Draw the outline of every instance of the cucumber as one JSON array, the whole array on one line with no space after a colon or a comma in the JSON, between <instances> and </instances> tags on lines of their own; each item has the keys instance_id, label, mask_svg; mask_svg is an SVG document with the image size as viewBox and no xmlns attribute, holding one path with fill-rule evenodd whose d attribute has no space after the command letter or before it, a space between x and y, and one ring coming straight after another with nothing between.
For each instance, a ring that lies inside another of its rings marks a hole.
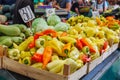
<instances>
[{"instance_id":1,"label":"cucumber","mask_svg":"<svg viewBox=\"0 0 120 80\"><path fill-rule=\"evenodd\" d=\"M12 26L0 25L0 33L3 33L4 35L11 36L19 36L21 32L19 28L14 26Z\"/></svg>"},{"instance_id":2,"label":"cucumber","mask_svg":"<svg viewBox=\"0 0 120 80\"><path fill-rule=\"evenodd\" d=\"M0 45L4 45L10 47L11 47L13 43L11 39L12 38L7 38L5 39L1 41L0 40Z\"/></svg>"}]
</instances>

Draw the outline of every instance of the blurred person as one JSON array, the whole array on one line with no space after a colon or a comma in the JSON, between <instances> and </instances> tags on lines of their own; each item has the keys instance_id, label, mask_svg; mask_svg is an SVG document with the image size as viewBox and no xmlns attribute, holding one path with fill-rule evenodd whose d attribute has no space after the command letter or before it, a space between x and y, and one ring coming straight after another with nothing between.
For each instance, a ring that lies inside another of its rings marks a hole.
<instances>
[{"instance_id":1,"label":"blurred person","mask_svg":"<svg viewBox=\"0 0 120 80\"><path fill-rule=\"evenodd\" d=\"M68 15L66 17L67 19L70 18L70 14L71 4L71 0L55 0L53 3L53 7L57 9L61 9L67 11L68 13Z\"/></svg>"},{"instance_id":2,"label":"blurred person","mask_svg":"<svg viewBox=\"0 0 120 80\"><path fill-rule=\"evenodd\" d=\"M21 9L25 7L30 6L31 9L34 13L34 7L33 0L17 0L15 6L14 12L13 15L14 13L13 23L16 24L25 24L26 25L22 19L20 13L19 14L19 9Z\"/></svg>"},{"instance_id":3,"label":"blurred person","mask_svg":"<svg viewBox=\"0 0 120 80\"><path fill-rule=\"evenodd\" d=\"M84 4L83 0L77 0L77 2L76 2L72 5L71 10L72 11L78 14L79 15L80 15L80 11L79 13L80 8L84 6Z\"/></svg>"},{"instance_id":4,"label":"blurred person","mask_svg":"<svg viewBox=\"0 0 120 80\"><path fill-rule=\"evenodd\" d=\"M109 7L108 2L105 0L96 0L97 2L93 4L94 6L94 10L98 10L100 14L107 10Z\"/></svg>"},{"instance_id":5,"label":"blurred person","mask_svg":"<svg viewBox=\"0 0 120 80\"><path fill-rule=\"evenodd\" d=\"M11 5L15 3L17 1L15 0L0 0L0 4L3 5Z\"/></svg>"}]
</instances>

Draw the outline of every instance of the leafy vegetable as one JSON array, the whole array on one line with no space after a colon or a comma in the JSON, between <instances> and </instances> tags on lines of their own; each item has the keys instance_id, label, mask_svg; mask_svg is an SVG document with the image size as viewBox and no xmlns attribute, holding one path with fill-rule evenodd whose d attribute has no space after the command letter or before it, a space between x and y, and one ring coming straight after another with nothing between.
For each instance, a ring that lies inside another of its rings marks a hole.
<instances>
[{"instance_id":1,"label":"leafy vegetable","mask_svg":"<svg viewBox=\"0 0 120 80\"><path fill-rule=\"evenodd\" d=\"M54 29L57 31L67 31L68 30L70 26L68 24L61 22L57 24Z\"/></svg>"},{"instance_id":2,"label":"leafy vegetable","mask_svg":"<svg viewBox=\"0 0 120 80\"><path fill-rule=\"evenodd\" d=\"M56 15L52 15L48 17L47 20L49 26L54 26L60 22L61 22L61 19Z\"/></svg>"}]
</instances>

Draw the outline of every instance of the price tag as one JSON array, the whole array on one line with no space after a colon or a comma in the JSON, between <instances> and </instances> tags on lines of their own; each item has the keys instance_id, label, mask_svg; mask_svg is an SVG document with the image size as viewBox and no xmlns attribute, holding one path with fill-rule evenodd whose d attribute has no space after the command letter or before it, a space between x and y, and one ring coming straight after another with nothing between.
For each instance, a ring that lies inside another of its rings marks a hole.
<instances>
[{"instance_id":1,"label":"price tag","mask_svg":"<svg viewBox=\"0 0 120 80\"><path fill-rule=\"evenodd\" d=\"M94 18L99 17L100 19L100 16L99 11L92 11L92 15L94 15L92 17Z\"/></svg>"},{"instance_id":2,"label":"price tag","mask_svg":"<svg viewBox=\"0 0 120 80\"><path fill-rule=\"evenodd\" d=\"M55 14L55 8L49 8L51 9L46 9L46 17L51 16L49 15Z\"/></svg>"},{"instance_id":3,"label":"price tag","mask_svg":"<svg viewBox=\"0 0 120 80\"><path fill-rule=\"evenodd\" d=\"M24 22L26 23L34 19L35 17L30 7L31 6L26 6L26 7L19 9L19 12Z\"/></svg>"}]
</instances>

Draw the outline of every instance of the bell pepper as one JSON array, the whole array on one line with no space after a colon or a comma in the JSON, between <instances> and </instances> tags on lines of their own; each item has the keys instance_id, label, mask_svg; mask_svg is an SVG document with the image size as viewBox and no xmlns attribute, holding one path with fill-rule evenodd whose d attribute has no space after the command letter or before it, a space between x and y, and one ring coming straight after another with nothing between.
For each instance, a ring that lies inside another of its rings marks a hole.
<instances>
[{"instance_id":1,"label":"bell pepper","mask_svg":"<svg viewBox=\"0 0 120 80\"><path fill-rule=\"evenodd\" d=\"M25 57L24 59L23 57L22 63L27 65L31 65L31 57Z\"/></svg>"},{"instance_id":2,"label":"bell pepper","mask_svg":"<svg viewBox=\"0 0 120 80\"><path fill-rule=\"evenodd\" d=\"M80 51L83 47L83 46L79 39L77 39L76 46Z\"/></svg>"},{"instance_id":3,"label":"bell pepper","mask_svg":"<svg viewBox=\"0 0 120 80\"><path fill-rule=\"evenodd\" d=\"M83 53L81 54L80 54L79 58L80 56L80 60L81 60L85 63L89 62L90 60L91 62L91 58L87 55Z\"/></svg>"},{"instance_id":4,"label":"bell pepper","mask_svg":"<svg viewBox=\"0 0 120 80\"><path fill-rule=\"evenodd\" d=\"M35 39L33 38L35 37L31 36L29 37L23 42L18 46L18 49L21 51L25 51L28 47L28 45Z\"/></svg>"},{"instance_id":5,"label":"bell pepper","mask_svg":"<svg viewBox=\"0 0 120 80\"><path fill-rule=\"evenodd\" d=\"M61 33L60 37L67 36L67 32L62 32L62 35Z\"/></svg>"},{"instance_id":6,"label":"bell pepper","mask_svg":"<svg viewBox=\"0 0 120 80\"><path fill-rule=\"evenodd\" d=\"M76 40L74 38L66 36L62 36L64 37L59 37L59 40L65 43L74 43L72 44L76 43Z\"/></svg>"},{"instance_id":7,"label":"bell pepper","mask_svg":"<svg viewBox=\"0 0 120 80\"><path fill-rule=\"evenodd\" d=\"M106 50L108 46L108 41L105 41L103 47L101 47L100 52L100 54L104 53Z\"/></svg>"},{"instance_id":8,"label":"bell pepper","mask_svg":"<svg viewBox=\"0 0 120 80\"><path fill-rule=\"evenodd\" d=\"M77 48L76 47L72 47L71 51L68 55L68 57L74 60L77 60L78 59L80 54Z\"/></svg>"},{"instance_id":9,"label":"bell pepper","mask_svg":"<svg viewBox=\"0 0 120 80\"><path fill-rule=\"evenodd\" d=\"M80 40L83 46L88 46L90 50L90 52L96 53L96 51L90 43L89 45L89 42L84 38L80 39Z\"/></svg>"},{"instance_id":10,"label":"bell pepper","mask_svg":"<svg viewBox=\"0 0 120 80\"><path fill-rule=\"evenodd\" d=\"M63 66L64 62L63 60L57 60L53 61L47 64L47 66L46 66L49 71L55 73L57 73L61 71Z\"/></svg>"},{"instance_id":11,"label":"bell pepper","mask_svg":"<svg viewBox=\"0 0 120 80\"><path fill-rule=\"evenodd\" d=\"M17 49L10 49L8 52L8 57L12 59L17 60L20 58L20 51Z\"/></svg>"},{"instance_id":12,"label":"bell pepper","mask_svg":"<svg viewBox=\"0 0 120 80\"><path fill-rule=\"evenodd\" d=\"M41 63L35 63L30 66L38 69L42 69L42 65L44 64Z\"/></svg>"},{"instance_id":13,"label":"bell pepper","mask_svg":"<svg viewBox=\"0 0 120 80\"><path fill-rule=\"evenodd\" d=\"M31 43L30 41L30 44L28 46L30 49L35 47L35 44L33 40Z\"/></svg>"},{"instance_id":14,"label":"bell pepper","mask_svg":"<svg viewBox=\"0 0 120 80\"><path fill-rule=\"evenodd\" d=\"M72 45L71 43L68 43L64 45L62 51L62 53L66 55L66 57L69 53L71 49Z\"/></svg>"},{"instance_id":15,"label":"bell pepper","mask_svg":"<svg viewBox=\"0 0 120 80\"><path fill-rule=\"evenodd\" d=\"M58 55L53 55L51 61L59 60L59 59Z\"/></svg>"},{"instance_id":16,"label":"bell pepper","mask_svg":"<svg viewBox=\"0 0 120 80\"><path fill-rule=\"evenodd\" d=\"M35 46L38 48L43 47L45 42L45 39L41 38L38 38L35 42Z\"/></svg>"},{"instance_id":17,"label":"bell pepper","mask_svg":"<svg viewBox=\"0 0 120 80\"><path fill-rule=\"evenodd\" d=\"M32 56L31 60L37 62L43 62L43 54L37 53L36 53Z\"/></svg>"},{"instance_id":18,"label":"bell pepper","mask_svg":"<svg viewBox=\"0 0 120 80\"><path fill-rule=\"evenodd\" d=\"M84 46L82 49L82 52L85 54L90 55L89 47L88 46Z\"/></svg>"},{"instance_id":19,"label":"bell pepper","mask_svg":"<svg viewBox=\"0 0 120 80\"><path fill-rule=\"evenodd\" d=\"M43 54L44 50L44 47L40 47L42 48L39 48L36 52L40 54Z\"/></svg>"},{"instance_id":20,"label":"bell pepper","mask_svg":"<svg viewBox=\"0 0 120 80\"><path fill-rule=\"evenodd\" d=\"M20 56L20 58L31 57L33 55L28 51L21 51Z\"/></svg>"},{"instance_id":21,"label":"bell pepper","mask_svg":"<svg viewBox=\"0 0 120 80\"><path fill-rule=\"evenodd\" d=\"M46 66L51 59L52 58L52 54L53 52L51 47L50 46L46 46L48 47L45 47L43 54L43 64L42 68L45 69L46 67Z\"/></svg>"},{"instance_id":22,"label":"bell pepper","mask_svg":"<svg viewBox=\"0 0 120 80\"><path fill-rule=\"evenodd\" d=\"M50 41L46 41L45 46L45 47L50 46L53 50L55 52L60 56L63 56L64 58L65 54L63 53L62 52L62 47L65 45L61 42L57 40L59 39L53 38L54 39Z\"/></svg>"},{"instance_id":23,"label":"bell pepper","mask_svg":"<svg viewBox=\"0 0 120 80\"><path fill-rule=\"evenodd\" d=\"M78 69L82 67L84 65L82 60L79 59L77 60L76 61L78 68Z\"/></svg>"},{"instance_id":24,"label":"bell pepper","mask_svg":"<svg viewBox=\"0 0 120 80\"><path fill-rule=\"evenodd\" d=\"M36 33L34 37L35 40L39 38L40 36L47 35L51 35L53 37L57 37L57 32L51 29L47 29L47 30L42 31L44 32Z\"/></svg>"}]
</instances>

